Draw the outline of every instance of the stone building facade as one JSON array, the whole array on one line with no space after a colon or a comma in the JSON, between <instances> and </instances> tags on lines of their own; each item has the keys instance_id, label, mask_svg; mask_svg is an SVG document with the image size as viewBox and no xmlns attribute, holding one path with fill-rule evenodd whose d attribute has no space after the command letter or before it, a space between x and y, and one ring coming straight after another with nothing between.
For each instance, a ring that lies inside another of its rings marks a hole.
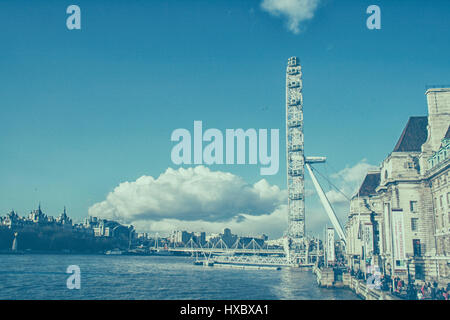
<instances>
[{"instance_id":1,"label":"stone building facade","mask_svg":"<svg viewBox=\"0 0 450 320\"><path fill-rule=\"evenodd\" d=\"M450 246L449 233L450 229L449 176L449 159L448 155L450 114L450 88L427 89L428 117L410 117L394 149L381 164L378 172L369 172L366 177L357 195L351 200L350 211L346 227L347 235L347 255L351 266L365 271L367 264L379 266L385 274L406 279L410 277L420 280L428 281L438 279L444 283L449 280Z\"/></svg>"},{"instance_id":2,"label":"stone building facade","mask_svg":"<svg viewBox=\"0 0 450 320\"><path fill-rule=\"evenodd\" d=\"M429 160L429 170L426 172L429 179L429 185L431 189L431 195L433 206L433 211L435 230L436 251L435 260L437 266L438 277L447 279L450 282L450 268L449 264L450 248L450 175L449 171L450 163L449 151L450 147L450 128L442 140L442 144L439 150Z\"/></svg>"},{"instance_id":3,"label":"stone building facade","mask_svg":"<svg viewBox=\"0 0 450 320\"><path fill-rule=\"evenodd\" d=\"M367 174L357 194L351 199L350 206L350 210L347 223L345 227L347 236L346 250L349 264L352 269L360 269L366 273L367 266L373 264L372 258L379 255L379 230L381 223L381 207L379 199L375 189L379 185L380 175L380 171L372 171Z\"/></svg>"}]
</instances>

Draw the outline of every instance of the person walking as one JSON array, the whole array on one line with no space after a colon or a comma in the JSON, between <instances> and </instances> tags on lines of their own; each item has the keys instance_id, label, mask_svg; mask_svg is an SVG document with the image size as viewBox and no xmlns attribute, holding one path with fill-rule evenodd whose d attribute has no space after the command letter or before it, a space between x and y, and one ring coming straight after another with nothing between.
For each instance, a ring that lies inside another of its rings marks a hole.
<instances>
[{"instance_id":1,"label":"person walking","mask_svg":"<svg viewBox=\"0 0 450 320\"><path fill-rule=\"evenodd\" d=\"M431 298L432 300L436 300L437 296L436 295L436 288L434 285L431 289Z\"/></svg>"},{"instance_id":2,"label":"person walking","mask_svg":"<svg viewBox=\"0 0 450 320\"><path fill-rule=\"evenodd\" d=\"M408 300L415 300L417 299L417 295L413 285L410 283L409 282L407 289L407 294Z\"/></svg>"},{"instance_id":3,"label":"person walking","mask_svg":"<svg viewBox=\"0 0 450 320\"><path fill-rule=\"evenodd\" d=\"M417 299L419 300L423 300L423 295L421 290L420 289L417 293Z\"/></svg>"}]
</instances>

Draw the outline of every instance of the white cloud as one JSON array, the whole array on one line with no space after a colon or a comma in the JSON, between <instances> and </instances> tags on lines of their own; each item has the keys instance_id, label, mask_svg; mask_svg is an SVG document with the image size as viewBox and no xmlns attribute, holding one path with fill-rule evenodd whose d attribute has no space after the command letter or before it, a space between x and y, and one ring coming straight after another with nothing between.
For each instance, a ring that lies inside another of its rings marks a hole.
<instances>
[{"instance_id":1,"label":"white cloud","mask_svg":"<svg viewBox=\"0 0 450 320\"><path fill-rule=\"evenodd\" d=\"M347 197L346 199L347 194L345 193L343 194L334 189L333 189L325 193L330 203L340 203L344 202L344 203L348 201ZM345 194L345 196L343 195Z\"/></svg>"},{"instance_id":2,"label":"white cloud","mask_svg":"<svg viewBox=\"0 0 450 320\"><path fill-rule=\"evenodd\" d=\"M176 170L169 168L157 178L142 176L135 181L122 183L109 193L104 201L95 204L89 208L89 215L118 221L135 226L138 231L165 234L175 230L204 231L208 233L220 232L227 226L233 233L243 235L259 235L263 233L273 239L282 236L287 227L287 192L263 179L253 184L249 184L239 176L224 172L211 170L203 165L198 167L185 169L181 168ZM332 182L349 197L355 194L367 172L378 167L367 163L367 159L363 159L349 168L349 166L330 176ZM325 224L331 225L323 208L317 198L306 206L306 221L308 233L321 234ZM326 193L342 223L348 214L348 203L343 195L332 189ZM314 196L315 191L308 179L305 194L309 198ZM326 191L328 183L321 181L322 186Z\"/></svg>"},{"instance_id":3,"label":"white cloud","mask_svg":"<svg viewBox=\"0 0 450 320\"><path fill-rule=\"evenodd\" d=\"M368 171L377 169L378 166L367 163L367 159L363 159L352 167L348 167L348 166L337 173L333 174L331 178L340 179L347 183L355 183L360 184Z\"/></svg>"},{"instance_id":4,"label":"white cloud","mask_svg":"<svg viewBox=\"0 0 450 320\"><path fill-rule=\"evenodd\" d=\"M352 167L347 167L334 174L331 175L332 180L337 182L334 184L348 197L353 196L357 191L361 185L368 171L377 169L378 166L367 163L367 159L363 159ZM331 203L340 203L348 201L343 194L334 189L332 189L326 193L327 197Z\"/></svg>"},{"instance_id":5,"label":"white cloud","mask_svg":"<svg viewBox=\"0 0 450 320\"><path fill-rule=\"evenodd\" d=\"M300 33L301 29L301 24L306 21L312 19L317 8L321 0L263 0L261 4L262 9L268 12L273 15L277 16L281 16L287 18L287 26L289 30L296 34Z\"/></svg>"},{"instance_id":6,"label":"white cloud","mask_svg":"<svg viewBox=\"0 0 450 320\"><path fill-rule=\"evenodd\" d=\"M148 228L152 231L163 231L174 230L178 226L187 229L190 225L194 231L204 226L205 230L235 226L237 230L251 230L270 229L274 226L267 222L280 217L280 206L286 203L286 191L268 183L264 178L252 185L247 183L240 177L229 173L218 171L212 171L208 168L203 166L193 168L175 170L170 167L156 179L150 176L143 176L132 182L123 182L107 195L106 200L95 204L89 208L89 215L133 224L139 229Z\"/></svg>"}]
</instances>

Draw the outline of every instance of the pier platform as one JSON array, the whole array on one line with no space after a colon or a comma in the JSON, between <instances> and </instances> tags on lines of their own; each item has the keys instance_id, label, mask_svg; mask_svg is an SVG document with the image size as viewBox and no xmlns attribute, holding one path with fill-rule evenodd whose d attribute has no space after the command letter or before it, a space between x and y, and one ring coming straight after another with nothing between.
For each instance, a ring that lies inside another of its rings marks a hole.
<instances>
[{"instance_id":1,"label":"pier platform","mask_svg":"<svg viewBox=\"0 0 450 320\"><path fill-rule=\"evenodd\" d=\"M350 275L349 273L343 273L342 278L338 279L335 278L335 274L333 268L322 268L314 267L313 272L316 276L317 282L320 287L331 288L346 288L352 290L356 294L363 299L368 300L401 300L401 299L386 292L368 287L365 281L358 280Z\"/></svg>"},{"instance_id":2,"label":"pier platform","mask_svg":"<svg viewBox=\"0 0 450 320\"><path fill-rule=\"evenodd\" d=\"M229 264L215 263L214 266L216 268L224 268L241 269L260 270L281 270L281 267L273 266L267 266L249 265Z\"/></svg>"}]
</instances>

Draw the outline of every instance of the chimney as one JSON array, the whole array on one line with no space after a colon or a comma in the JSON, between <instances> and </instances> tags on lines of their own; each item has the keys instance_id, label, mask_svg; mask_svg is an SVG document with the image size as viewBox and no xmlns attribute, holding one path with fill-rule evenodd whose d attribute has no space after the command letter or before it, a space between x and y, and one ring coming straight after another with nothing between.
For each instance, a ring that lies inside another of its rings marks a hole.
<instances>
[{"instance_id":1,"label":"chimney","mask_svg":"<svg viewBox=\"0 0 450 320\"><path fill-rule=\"evenodd\" d=\"M428 107L428 136L427 140L422 147L422 152L436 152L439 148L442 140L447 132L450 121L450 88L429 88L426 92Z\"/></svg>"}]
</instances>

